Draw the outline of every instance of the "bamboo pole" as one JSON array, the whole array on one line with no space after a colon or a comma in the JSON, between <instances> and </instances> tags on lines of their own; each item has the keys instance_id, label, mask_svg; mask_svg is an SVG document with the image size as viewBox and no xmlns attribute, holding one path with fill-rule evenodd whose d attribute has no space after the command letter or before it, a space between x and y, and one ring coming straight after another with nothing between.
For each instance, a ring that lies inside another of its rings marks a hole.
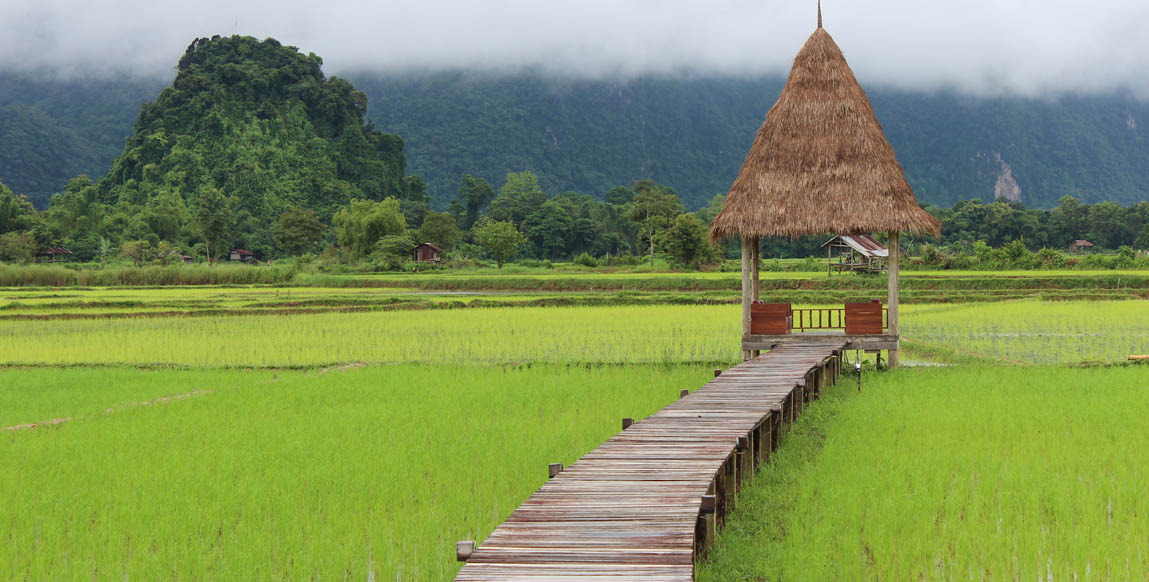
<instances>
[{"instance_id":1,"label":"bamboo pole","mask_svg":"<svg viewBox=\"0 0 1149 582\"><path fill-rule=\"evenodd\" d=\"M899 261L900 257L899 238L899 232L891 230L888 239L888 334L899 337L898 319L899 295ZM898 365L898 348L888 350L888 359L889 367L894 370ZM900 338L896 340L895 346L900 344Z\"/></svg>"},{"instance_id":2,"label":"bamboo pole","mask_svg":"<svg viewBox=\"0 0 1149 582\"><path fill-rule=\"evenodd\" d=\"M751 264L753 253L751 246L751 238L744 236L741 239L741 265L742 287L742 335L745 337L750 335L750 315L752 296L753 291L751 281L752 272ZM751 356L750 351L744 349L742 353L744 361L749 360Z\"/></svg>"}]
</instances>

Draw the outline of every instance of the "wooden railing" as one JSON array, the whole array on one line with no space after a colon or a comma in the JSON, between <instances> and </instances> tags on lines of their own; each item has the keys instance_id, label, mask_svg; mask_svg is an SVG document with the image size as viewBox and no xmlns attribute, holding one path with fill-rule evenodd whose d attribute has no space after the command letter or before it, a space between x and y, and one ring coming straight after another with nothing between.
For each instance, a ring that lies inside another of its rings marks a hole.
<instances>
[{"instance_id":1,"label":"wooden railing","mask_svg":"<svg viewBox=\"0 0 1149 582\"><path fill-rule=\"evenodd\" d=\"M845 307L841 308L800 308L792 309L792 329L798 331L841 329L845 329ZM882 310L883 320L883 328L888 327L888 309L884 306Z\"/></svg>"}]
</instances>

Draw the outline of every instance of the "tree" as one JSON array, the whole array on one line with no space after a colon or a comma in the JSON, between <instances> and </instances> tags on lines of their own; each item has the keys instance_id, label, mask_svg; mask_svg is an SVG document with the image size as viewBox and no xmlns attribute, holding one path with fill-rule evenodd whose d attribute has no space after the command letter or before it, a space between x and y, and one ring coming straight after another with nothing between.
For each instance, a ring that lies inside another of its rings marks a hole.
<instances>
[{"instance_id":1,"label":"tree","mask_svg":"<svg viewBox=\"0 0 1149 582\"><path fill-rule=\"evenodd\" d=\"M515 250L518 246L526 242L525 238L510 222L502 221L487 221L477 226L474 233L475 240L489 252L496 260L498 268L502 267L506 260Z\"/></svg>"},{"instance_id":2,"label":"tree","mask_svg":"<svg viewBox=\"0 0 1149 582\"><path fill-rule=\"evenodd\" d=\"M417 234L417 242L429 242L446 251L452 250L459 237L460 232L454 218L450 214L431 211L427 214Z\"/></svg>"},{"instance_id":3,"label":"tree","mask_svg":"<svg viewBox=\"0 0 1149 582\"><path fill-rule=\"evenodd\" d=\"M631 220L641 224L640 236L649 240L650 268L654 268L655 239L659 231L669 225L672 218L683 212L684 208L676 193L657 184L648 179L636 183L632 188L637 193L633 200L629 216Z\"/></svg>"},{"instance_id":4,"label":"tree","mask_svg":"<svg viewBox=\"0 0 1149 582\"><path fill-rule=\"evenodd\" d=\"M458 227L462 230L469 230L478 220L482 211L495 197L495 192L492 186L485 180L481 178L476 178L470 174L466 174L463 178L456 199L458 206L453 202L452 207L457 209L455 216Z\"/></svg>"},{"instance_id":5,"label":"tree","mask_svg":"<svg viewBox=\"0 0 1149 582\"><path fill-rule=\"evenodd\" d=\"M34 258L38 248L38 244L33 235L29 232L16 232L14 231L0 234L0 259L13 262L24 263L30 262Z\"/></svg>"},{"instance_id":6,"label":"tree","mask_svg":"<svg viewBox=\"0 0 1149 582\"><path fill-rule=\"evenodd\" d=\"M1149 224L1146 224L1136 239L1133 246L1138 249L1145 250L1149 250Z\"/></svg>"},{"instance_id":7,"label":"tree","mask_svg":"<svg viewBox=\"0 0 1149 582\"><path fill-rule=\"evenodd\" d=\"M314 247L317 242L321 239L325 226L314 210L306 209L292 208L282 214L277 221L273 229L273 237L276 242L288 255L295 256L303 254Z\"/></svg>"},{"instance_id":8,"label":"tree","mask_svg":"<svg viewBox=\"0 0 1149 582\"><path fill-rule=\"evenodd\" d=\"M332 222L335 228L337 240L341 246L349 250L354 258L364 258L372 252L376 242L385 236L403 235L406 229L406 221L400 210L399 201L392 196L382 201L377 202L369 200L358 199L352 200L350 206L342 209L334 215Z\"/></svg>"},{"instance_id":9,"label":"tree","mask_svg":"<svg viewBox=\"0 0 1149 582\"><path fill-rule=\"evenodd\" d=\"M143 262L149 259L153 256L153 248L149 240L135 240L122 243L121 248L121 256L132 259L137 267L142 266Z\"/></svg>"},{"instance_id":10,"label":"tree","mask_svg":"<svg viewBox=\"0 0 1149 582\"><path fill-rule=\"evenodd\" d=\"M188 209L182 197L177 192L166 190L152 197L146 204L139 218L146 224L159 240L176 241L180 239L180 235L188 219Z\"/></svg>"},{"instance_id":11,"label":"tree","mask_svg":"<svg viewBox=\"0 0 1149 582\"><path fill-rule=\"evenodd\" d=\"M167 241L161 241L155 248L154 257L159 260L162 264L166 266L179 259L181 254L180 250L173 244Z\"/></svg>"},{"instance_id":12,"label":"tree","mask_svg":"<svg viewBox=\"0 0 1149 582\"><path fill-rule=\"evenodd\" d=\"M15 231L22 231L30 229L38 217L32 204L24 195L18 196L0 181L0 234Z\"/></svg>"},{"instance_id":13,"label":"tree","mask_svg":"<svg viewBox=\"0 0 1149 582\"><path fill-rule=\"evenodd\" d=\"M205 242L206 256L210 264L214 252L221 248L221 244L230 234L233 223L233 218L230 211L227 198L220 189L212 187L208 187L200 190L194 202L194 220Z\"/></svg>"},{"instance_id":14,"label":"tree","mask_svg":"<svg viewBox=\"0 0 1149 582\"><path fill-rule=\"evenodd\" d=\"M716 194L706 206L698 210L695 214L698 219L704 224L709 226L724 207L726 197L722 194Z\"/></svg>"},{"instance_id":15,"label":"tree","mask_svg":"<svg viewBox=\"0 0 1149 582\"><path fill-rule=\"evenodd\" d=\"M520 227L528 215L536 211L547 201L547 197L538 184L536 176L528 171L507 173L505 182L498 195L489 205L488 214L492 220L512 222L516 227Z\"/></svg>"},{"instance_id":16,"label":"tree","mask_svg":"<svg viewBox=\"0 0 1149 582\"><path fill-rule=\"evenodd\" d=\"M116 247L112 245L110 240L102 236L100 236L98 240L97 251L101 264L101 268L106 267L108 254L109 255L115 251Z\"/></svg>"},{"instance_id":17,"label":"tree","mask_svg":"<svg viewBox=\"0 0 1149 582\"><path fill-rule=\"evenodd\" d=\"M408 236L401 235L387 235L380 238L374 245L374 249L371 258L390 270L399 269L405 262L410 260L414 244Z\"/></svg>"},{"instance_id":18,"label":"tree","mask_svg":"<svg viewBox=\"0 0 1149 582\"><path fill-rule=\"evenodd\" d=\"M553 201L549 201L536 211L529 215L523 222L523 228L526 234L526 238L534 244L542 256L553 258L566 254L569 249L571 236L574 222L568 212L561 206Z\"/></svg>"},{"instance_id":19,"label":"tree","mask_svg":"<svg viewBox=\"0 0 1149 582\"><path fill-rule=\"evenodd\" d=\"M689 214L680 214L662 236L665 247L673 262L682 266L692 266L697 267L714 259L716 254L708 238L707 226L697 218Z\"/></svg>"}]
</instances>

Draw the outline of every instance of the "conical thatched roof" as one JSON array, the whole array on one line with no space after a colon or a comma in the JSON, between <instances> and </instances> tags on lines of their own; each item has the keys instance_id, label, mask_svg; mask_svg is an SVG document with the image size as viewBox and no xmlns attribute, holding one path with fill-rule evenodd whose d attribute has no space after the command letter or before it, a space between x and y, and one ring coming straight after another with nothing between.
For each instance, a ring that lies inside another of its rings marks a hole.
<instances>
[{"instance_id":1,"label":"conical thatched roof","mask_svg":"<svg viewBox=\"0 0 1149 582\"><path fill-rule=\"evenodd\" d=\"M795 59L785 87L767 116L727 197L725 207L712 223L711 238L719 239L740 235L755 237L797 237L816 233L859 234L892 230L939 236L940 222L919 207L870 104L836 43L821 26L819 13L819 28L811 35Z\"/></svg>"}]
</instances>

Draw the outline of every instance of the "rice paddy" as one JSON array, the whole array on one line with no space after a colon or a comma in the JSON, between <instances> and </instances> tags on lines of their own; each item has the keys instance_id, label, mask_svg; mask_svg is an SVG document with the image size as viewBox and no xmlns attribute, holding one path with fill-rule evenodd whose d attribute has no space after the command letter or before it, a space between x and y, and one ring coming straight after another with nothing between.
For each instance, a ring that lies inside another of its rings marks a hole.
<instances>
[{"instance_id":1,"label":"rice paddy","mask_svg":"<svg viewBox=\"0 0 1149 582\"><path fill-rule=\"evenodd\" d=\"M616 432L621 416L641 418L705 382L712 368L738 361L738 310L723 273L704 276L700 285L654 284L649 274L619 276L621 288L555 278L554 289L524 287L511 275L505 289L459 290L411 276L369 287L147 287L2 289L0 296L0 579L300 579L451 580L454 541L484 536L545 479L547 462L569 463ZM1073 370L1031 364L1117 363L1133 353L1149 353L1149 300L1051 301L1032 297L997 302L940 304L927 298L956 291L921 278L921 302L902 306L903 360L959 363L949 367L868 375L862 395L839 388L814 406L759 479L700 576L707 580L862 578L1040 577L1144 578L1149 538L1141 522L1144 475L1133 456L1148 444L1133 420L1145 415L1149 374L1144 367ZM768 292L802 306L827 306L850 294L884 296L884 289L818 289L788 277ZM1071 278L1048 287L972 282L970 293L1006 299L1019 289L1068 297L1095 292ZM1101 495L1113 503L1113 524L1095 513Z\"/></svg>"},{"instance_id":2,"label":"rice paddy","mask_svg":"<svg viewBox=\"0 0 1149 582\"><path fill-rule=\"evenodd\" d=\"M119 370L87 370L62 377L84 384L66 391L83 394L87 402L70 403L60 400L59 369L20 370L22 384L7 390L31 401L4 422L38 421L51 414L78 414L71 422L32 430L0 431L0 570L6 579L278 579L343 578L423 581L450 579L457 568L453 556L455 540L485 535L546 478L547 462L570 463L618 430L621 416L643 417L677 398L679 387L701 385L710 369L690 366L530 367L383 366L321 372L193 372L169 370L125 375ZM206 391L203 397L118 409L125 401L152 397L157 383Z\"/></svg>"},{"instance_id":3,"label":"rice paddy","mask_svg":"<svg viewBox=\"0 0 1149 582\"><path fill-rule=\"evenodd\" d=\"M737 358L738 305L625 305L597 307L534 307L451 310L411 310L352 313L335 312L198 317L50 319L46 321L0 320L0 353L7 364L99 364L258 367L313 367L355 362L378 363L428 362L475 365L523 362L664 363L693 362L729 362ZM1034 363L1123 360L1128 354L1149 352L1149 301L1054 302L1027 300L988 304L904 306L901 329L912 347L914 342Z\"/></svg>"},{"instance_id":4,"label":"rice paddy","mask_svg":"<svg viewBox=\"0 0 1149 582\"><path fill-rule=\"evenodd\" d=\"M867 376L860 393L845 383L817 403L785 439L772 463L761 467L757 483L747 490L711 556L699 566L698 580L1140 580L1149 575L1149 496L1144 495L1147 471L1143 458L1149 439L1143 420L1149 412L1149 371L1144 367L1097 369L974 367L912 370Z\"/></svg>"}]
</instances>

